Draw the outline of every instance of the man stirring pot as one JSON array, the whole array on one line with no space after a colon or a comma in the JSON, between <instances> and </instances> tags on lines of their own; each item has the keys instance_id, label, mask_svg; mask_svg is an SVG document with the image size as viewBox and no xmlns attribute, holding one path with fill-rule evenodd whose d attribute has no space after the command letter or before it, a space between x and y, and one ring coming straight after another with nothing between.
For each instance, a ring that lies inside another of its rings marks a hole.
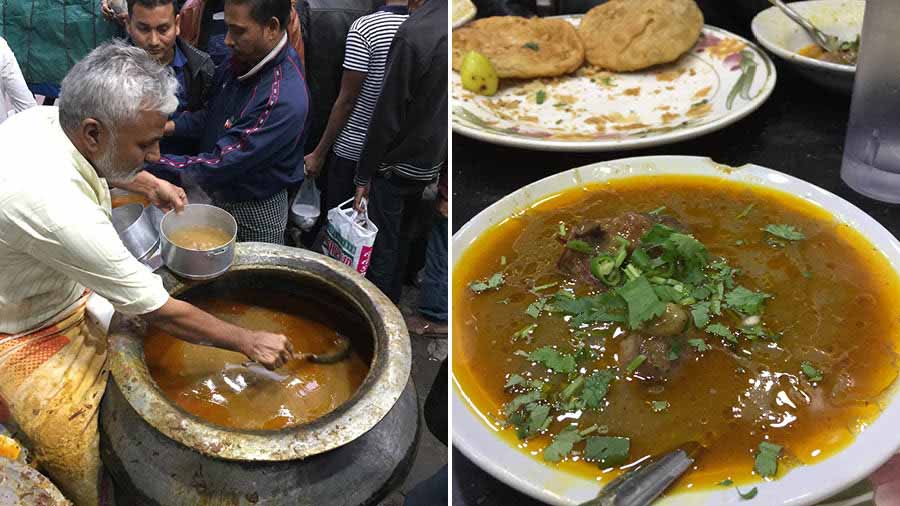
<instances>
[{"instance_id":1,"label":"man stirring pot","mask_svg":"<svg viewBox=\"0 0 900 506\"><path fill-rule=\"evenodd\" d=\"M291 359L293 350L286 336L240 328L218 319L188 303L170 297L160 279L130 255L112 227L109 184L145 195L154 206L181 209L187 202L184 191L141 170L145 162L159 161L159 144L167 117L175 110L177 82L169 70L157 63L144 50L116 42L101 45L72 68L62 83L59 107L35 107L0 125L0 253L0 418L6 403L11 420L31 443L36 462L78 506L98 505L102 466L99 459L97 414L108 376L106 334L85 315L89 293L95 292L111 302L114 308L125 315L141 315L146 321L185 341L237 351L273 370Z\"/></svg>"}]
</instances>

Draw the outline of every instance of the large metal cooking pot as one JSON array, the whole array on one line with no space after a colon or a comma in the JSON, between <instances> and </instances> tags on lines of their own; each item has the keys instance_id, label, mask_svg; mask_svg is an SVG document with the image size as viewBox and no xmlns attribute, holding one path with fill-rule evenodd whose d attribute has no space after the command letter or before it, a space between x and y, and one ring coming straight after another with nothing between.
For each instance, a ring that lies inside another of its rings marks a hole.
<instances>
[{"instance_id":1,"label":"large metal cooking pot","mask_svg":"<svg viewBox=\"0 0 900 506\"><path fill-rule=\"evenodd\" d=\"M164 216L160 225L160 245L162 258L167 267L180 276L194 280L208 280L219 276L229 269L234 259L234 250L237 233L237 224L233 216L225 210L211 205L201 204L189 204L180 212L171 211ZM198 226L208 226L222 230L231 238L223 245L203 250L195 250L182 247L171 242L171 234L180 229Z\"/></svg>"},{"instance_id":2,"label":"large metal cooking pot","mask_svg":"<svg viewBox=\"0 0 900 506\"><path fill-rule=\"evenodd\" d=\"M279 431L240 430L217 426L186 413L163 394L149 373L143 355L143 340L148 331L142 318L115 314L109 332L109 358L111 379L101 406L101 456L116 481L142 498L128 504L153 505L352 505L369 503L369 497L396 480L397 469L408 469L418 429L417 403L409 377L411 362L410 342L403 318L396 306L370 282L348 267L322 255L289 247L258 243L237 243L234 264L227 273L214 281L184 281L163 267L159 272L167 289L176 297L202 285L232 291L248 285L311 293L346 311L346 319L354 318L369 330L367 342L353 342L354 347L370 364L370 370L356 393L345 403L321 418Z\"/></svg>"}]
</instances>

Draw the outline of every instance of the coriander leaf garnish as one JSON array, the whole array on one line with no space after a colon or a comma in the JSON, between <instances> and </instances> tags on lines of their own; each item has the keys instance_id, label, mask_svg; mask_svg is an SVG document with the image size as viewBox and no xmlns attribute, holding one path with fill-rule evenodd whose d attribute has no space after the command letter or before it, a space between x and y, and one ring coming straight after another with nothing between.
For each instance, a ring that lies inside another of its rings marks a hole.
<instances>
[{"instance_id":1,"label":"coriander leaf garnish","mask_svg":"<svg viewBox=\"0 0 900 506\"><path fill-rule=\"evenodd\" d=\"M533 351L529 355L529 360L542 363L543 365L557 373L570 373L575 371L576 367L576 361L572 355L562 353L550 346L546 346Z\"/></svg>"},{"instance_id":2,"label":"coriander leaf garnish","mask_svg":"<svg viewBox=\"0 0 900 506\"><path fill-rule=\"evenodd\" d=\"M474 281L469 284L469 287L474 293L479 294L485 291L499 288L505 281L505 275L501 272L497 272L485 281Z\"/></svg>"},{"instance_id":3,"label":"coriander leaf garnish","mask_svg":"<svg viewBox=\"0 0 900 506\"><path fill-rule=\"evenodd\" d=\"M670 404L666 401L651 401L651 409L655 412L661 412L669 408Z\"/></svg>"},{"instance_id":4,"label":"coriander leaf garnish","mask_svg":"<svg viewBox=\"0 0 900 506\"><path fill-rule=\"evenodd\" d=\"M534 331L538 326L535 322L522 328L513 334L512 339L514 341L524 338L529 342Z\"/></svg>"},{"instance_id":5,"label":"coriander leaf garnish","mask_svg":"<svg viewBox=\"0 0 900 506\"><path fill-rule=\"evenodd\" d=\"M755 207L755 203L751 203L740 213L737 216L738 219L741 219L747 216L752 210Z\"/></svg>"},{"instance_id":6,"label":"coriander leaf garnish","mask_svg":"<svg viewBox=\"0 0 900 506\"><path fill-rule=\"evenodd\" d=\"M691 312L695 327L702 329L706 327L709 322L710 302L700 302L691 307Z\"/></svg>"},{"instance_id":7,"label":"coriander leaf garnish","mask_svg":"<svg viewBox=\"0 0 900 506\"><path fill-rule=\"evenodd\" d=\"M593 296L577 298L572 298L565 292L555 294L552 303L552 310L573 316L570 325L574 327L587 323L600 322L625 322L627 313L627 306L624 300L615 293L607 292Z\"/></svg>"},{"instance_id":8,"label":"coriander leaf garnish","mask_svg":"<svg viewBox=\"0 0 900 506\"><path fill-rule=\"evenodd\" d=\"M559 284L556 282L553 282L542 285L536 286L530 290L532 291L530 292L537 292L550 288L557 286Z\"/></svg>"},{"instance_id":9,"label":"coriander leaf garnish","mask_svg":"<svg viewBox=\"0 0 900 506\"><path fill-rule=\"evenodd\" d=\"M705 329L706 332L724 338L728 341L734 343L738 342L737 338L731 330L727 327L718 323L708 325Z\"/></svg>"},{"instance_id":10,"label":"coriander leaf garnish","mask_svg":"<svg viewBox=\"0 0 900 506\"><path fill-rule=\"evenodd\" d=\"M537 43L533 42L528 42L523 45L523 49L524 48L530 49L534 51L538 51L539 50L539 46Z\"/></svg>"},{"instance_id":11,"label":"coriander leaf garnish","mask_svg":"<svg viewBox=\"0 0 900 506\"><path fill-rule=\"evenodd\" d=\"M563 222L559 222L559 230L558 234L559 236L564 238L567 234L567 230L566 226Z\"/></svg>"},{"instance_id":12,"label":"coriander leaf garnish","mask_svg":"<svg viewBox=\"0 0 900 506\"><path fill-rule=\"evenodd\" d=\"M570 425L565 428L558 434L554 437L550 445L543 450L543 460L550 462L559 462L570 454L575 443L581 441L581 436L578 434L577 427Z\"/></svg>"},{"instance_id":13,"label":"coriander leaf garnish","mask_svg":"<svg viewBox=\"0 0 900 506\"><path fill-rule=\"evenodd\" d=\"M763 477L771 477L776 475L777 471L777 459L783 447L779 445L765 441L762 441L759 445L755 461L754 469L756 473Z\"/></svg>"},{"instance_id":14,"label":"coriander leaf garnish","mask_svg":"<svg viewBox=\"0 0 900 506\"><path fill-rule=\"evenodd\" d=\"M813 382L817 382L822 381L823 375L821 371L816 368L808 361L801 362L801 369L802 373L806 376L809 381Z\"/></svg>"},{"instance_id":15,"label":"coriander leaf garnish","mask_svg":"<svg viewBox=\"0 0 900 506\"><path fill-rule=\"evenodd\" d=\"M655 215L654 216L659 214L666 210L666 206L661 206L649 212L648 214L653 215Z\"/></svg>"},{"instance_id":16,"label":"coriander leaf garnish","mask_svg":"<svg viewBox=\"0 0 900 506\"><path fill-rule=\"evenodd\" d=\"M504 406L504 411L507 417L511 415L522 407L526 405L541 399L541 391L535 390L517 396Z\"/></svg>"},{"instance_id":17,"label":"coriander leaf garnish","mask_svg":"<svg viewBox=\"0 0 900 506\"><path fill-rule=\"evenodd\" d=\"M541 298L536 301L530 304L525 311L527 315L531 316L532 318L537 319L540 315L544 308L546 304L546 298Z\"/></svg>"},{"instance_id":18,"label":"coriander leaf garnish","mask_svg":"<svg viewBox=\"0 0 900 506\"><path fill-rule=\"evenodd\" d=\"M546 93L544 90L540 90L536 93L536 97L535 99L537 104L542 104L545 102L546 98Z\"/></svg>"},{"instance_id":19,"label":"coriander leaf garnish","mask_svg":"<svg viewBox=\"0 0 900 506\"><path fill-rule=\"evenodd\" d=\"M731 308L745 315L757 315L761 314L763 305L766 299L771 298L771 295L763 292L754 292L742 286L738 286L725 295L725 303Z\"/></svg>"},{"instance_id":20,"label":"coriander leaf garnish","mask_svg":"<svg viewBox=\"0 0 900 506\"><path fill-rule=\"evenodd\" d=\"M640 354L630 361L626 367L626 373L630 374L634 373L647 359L646 355Z\"/></svg>"},{"instance_id":21,"label":"coriander leaf garnish","mask_svg":"<svg viewBox=\"0 0 900 506\"><path fill-rule=\"evenodd\" d=\"M710 348L703 339L696 338L694 339L690 339L687 341L689 345L695 348L699 352L704 352L709 350Z\"/></svg>"},{"instance_id":22,"label":"coriander leaf garnish","mask_svg":"<svg viewBox=\"0 0 900 506\"><path fill-rule=\"evenodd\" d=\"M613 373L607 370L604 370L595 372L586 379L582 393L582 398L585 403L585 407L593 409L600 408L602 401L606 395L610 384L614 378Z\"/></svg>"},{"instance_id":23,"label":"coriander leaf garnish","mask_svg":"<svg viewBox=\"0 0 900 506\"><path fill-rule=\"evenodd\" d=\"M508 389L514 386L522 384L526 382L525 378L518 374L512 374L508 379L506 385L505 383L504 389Z\"/></svg>"},{"instance_id":24,"label":"coriander leaf garnish","mask_svg":"<svg viewBox=\"0 0 900 506\"><path fill-rule=\"evenodd\" d=\"M646 278L641 276L626 283L615 291L625 300L628 307L628 324L630 328L635 329L639 327L641 323L661 315L665 312L666 306L659 298Z\"/></svg>"},{"instance_id":25,"label":"coriander leaf garnish","mask_svg":"<svg viewBox=\"0 0 900 506\"><path fill-rule=\"evenodd\" d=\"M682 352L683 348L683 341L677 340L671 343L667 357L669 361L673 361L677 360L680 356Z\"/></svg>"},{"instance_id":26,"label":"coriander leaf garnish","mask_svg":"<svg viewBox=\"0 0 900 506\"><path fill-rule=\"evenodd\" d=\"M792 241L801 240L805 239L805 235L792 226L783 224L768 224L763 230L775 236Z\"/></svg>"},{"instance_id":27,"label":"coriander leaf garnish","mask_svg":"<svg viewBox=\"0 0 900 506\"><path fill-rule=\"evenodd\" d=\"M548 425L550 406L543 404L531 404L525 408L528 412L528 417L524 424L518 426L517 434L520 439L524 439L533 436L543 429Z\"/></svg>"},{"instance_id":28,"label":"coriander leaf garnish","mask_svg":"<svg viewBox=\"0 0 900 506\"><path fill-rule=\"evenodd\" d=\"M573 239L566 242L566 247L570 249L581 253L590 254L594 254L594 248L590 244L583 240L577 239Z\"/></svg>"},{"instance_id":29,"label":"coriander leaf garnish","mask_svg":"<svg viewBox=\"0 0 900 506\"><path fill-rule=\"evenodd\" d=\"M610 467L622 464L627 461L630 449L630 439L625 437L592 436L588 438L585 446L584 455L585 460L598 463L602 467Z\"/></svg>"},{"instance_id":30,"label":"coriander leaf garnish","mask_svg":"<svg viewBox=\"0 0 900 506\"><path fill-rule=\"evenodd\" d=\"M717 484L717 485L722 486L729 486L733 484L733 481L730 479L726 479L718 483Z\"/></svg>"},{"instance_id":31,"label":"coriander leaf garnish","mask_svg":"<svg viewBox=\"0 0 900 506\"><path fill-rule=\"evenodd\" d=\"M741 492L739 488L735 487L735 489L743 500L749 500L755 498L758 492L757 486L756 488L755 486L746 492Z\"/></svg>"}]
</instances>

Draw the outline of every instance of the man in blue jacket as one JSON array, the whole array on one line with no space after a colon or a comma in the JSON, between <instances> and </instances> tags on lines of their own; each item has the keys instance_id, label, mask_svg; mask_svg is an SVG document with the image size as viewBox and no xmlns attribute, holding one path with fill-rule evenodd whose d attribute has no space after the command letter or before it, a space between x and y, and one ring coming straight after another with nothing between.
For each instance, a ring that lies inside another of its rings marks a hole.
<instances>
[{"instance_id":1,"label":"man in blue jacket","mask_svg":"<svg viewBox=\"0 0 900 506\"><path fill-rule=\"evenodd\" d=\"M309 104L308 92L300 59L288 42L285 27L291 11L291 0L226 0L224 13L228 30L225 41L232 52L232 58L224 64L214 85L214 95L206 110L183 114L166 124L166 134L197 140L200 154L193 156L162 155L158 163L146 167L151 173L170 180L177 177L184 187L198 186L210 196L215 204L229 211L238 222L238 240L283 243L288 217L288 187L303 180L303 153Z\"/></svg>"}]
</instances>

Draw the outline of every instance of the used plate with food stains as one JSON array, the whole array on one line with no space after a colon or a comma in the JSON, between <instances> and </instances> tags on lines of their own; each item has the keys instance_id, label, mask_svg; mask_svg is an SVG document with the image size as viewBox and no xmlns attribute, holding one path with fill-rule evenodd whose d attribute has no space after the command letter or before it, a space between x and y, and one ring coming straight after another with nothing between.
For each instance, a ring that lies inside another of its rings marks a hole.
<instances>
[{"instance_id":1,"label":"used plate with food stains","mask_svg":"<svg viewBox=\"0 0 900 506\"><path fill-rule=\"evenodd\" d=\"M744 117L764 103L775 87L776 71L770 59L754 44L727 31L705 25L695 47L675 62L631 73L616 73L585 65L572 74L564 77L526 80L503 80L497 94L491 97L481 96L463 89L459 74L454 71L452 79L452 106L454 131L483 141L516 147L553 151L600 151L629 149L661 145L696 137L722 128ZM565 16L567 20L577 26L581 16Z\"/></svg>"}]
</instances>

